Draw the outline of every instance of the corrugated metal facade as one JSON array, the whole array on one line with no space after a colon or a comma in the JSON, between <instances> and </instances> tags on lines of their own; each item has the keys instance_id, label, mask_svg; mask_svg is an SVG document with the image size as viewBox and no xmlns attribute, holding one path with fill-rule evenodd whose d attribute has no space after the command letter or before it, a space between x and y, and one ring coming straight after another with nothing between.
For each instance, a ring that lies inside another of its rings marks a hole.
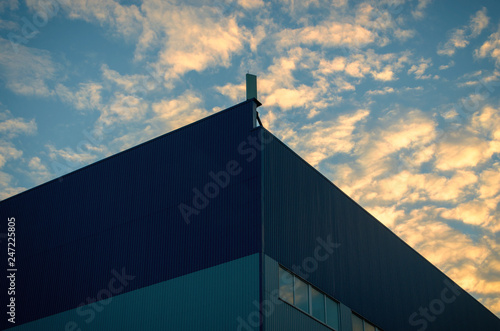
<instances>
[{"instance_id":1,"label":"corrugated metal facade","mask_svg":"<svg viewBox=\"0 0 500 331\"><path fill-rule=\"evenodd\" d=\"M113 269L119 272L125 267L126 274L136 276L120 294L141 288L259 252L261 247L260 206L260 154L249 164L247 154L238 152L238 146L248 138L254 128L256 102L250 100L74 172L59 180L55 180L0 202L1 218L16 217L16 257L18 268L16 283L17 325L75 308L88 298L96 297L97 292L108 284ZM230 161L237 161L242 172L231 177L229 185L220 189L216 198L210 199L207 207L190 217L190 224L186 224L178 207L181 202L193 207L194 187L202 191L206 184L214 181L208 173L224 171ZM0 329L13 326L2 317ZM6 233L7 222L2 222L2 232ZM7 261L6 249L1 253Z\"/></svg>"},{"instance_id":2,"label":"corrugated metal facade","mask_svg":"<svg viewBox=\"0 0 500 331\"><path fill-rule=\"evenodd\" d=\"M423 330L423 324L413 325L409 324L409 317L421 307L426 308L433 304L434 311L442 309L435 300L441 300L441 293L447 286L445 282L451 280L406 244L281 142L275 138L263 151L263 168L262 172L263 194L264 253L291 271L295 270L309 282L365 318L386 331ZM427 322L426 330L500 330L500 320L462 289L454 302L444 304L444 311ZM315 250L319 242L333 242L328 259L314 263ZM267 331L284 330L279 324L270 322ZM447 290L446 294L450 297L452 292ZM412 320L416 324L420 318Z\"/></svg>"},{"instance_id":3,"label":"corrugated metal facade","mask_svg":"<svg viewBox=\"0 0 500 331\"><path fill-rule=\"evenodd\" d=\"M282 265L340 302L340 331L351 331L350 315L353 311L386 331L419 330L408 322L410 315L438 299L448 278L402 241L276 138L260 127L255 128L255 109L260 103L250 100L192 124L23 193L0 203L1 217L16 217L17 277L17 325L33 321L18 328L24 330L54 329L61 329L90 304L87 298L99 298L102 289L111 288L112 277L122 273L135 277L115 295L103 314L81 330L117 328L121 330L154 329L188 330L200 328L230 330L326 330L330 329L286 303L275 306L272 313L264 313L263 325L256 307L278 288L278 264ZM500 330L500 320L461 289L460 295L425 329L430 330ZM193 208L196 189L203 191L210 186L213 197L186 223L179 209L181 202ZM220 183L214 194L215 175L237 164L239 173L229 176L227 187ZM329 253L326 259L316 257L318 247ZM2 329L12 326L3 318L0 323ZM144 310L133 316L139 305Z\"/></svg>"}]
</instances>

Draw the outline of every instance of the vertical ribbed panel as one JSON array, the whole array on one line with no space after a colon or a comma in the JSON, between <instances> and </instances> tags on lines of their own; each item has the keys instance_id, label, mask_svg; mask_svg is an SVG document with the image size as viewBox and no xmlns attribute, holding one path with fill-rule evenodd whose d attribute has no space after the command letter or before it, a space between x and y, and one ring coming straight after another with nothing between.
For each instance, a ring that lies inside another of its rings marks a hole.
<instances>
[{"instance_id":1,"label":"vertical ribbed panel","mask_svg":"<svg viewBox=\"0 0 500 331\"><path fill-rule=\"evenodd\" d=\"M238 146L256 132L252 131L256 102L250 100L96 163L1 202L0 209L2 219L15 216L18 271L17 278L17 325L76 307L108 285L111 269L124 270L136 277L121 294L258 252L261 246L260 197L260 153L253 162L246 162L247 155L238 153ZM189 226L185 223L178 207L181 202L191 206L195 188L202 190L207 183L215 181L208 174L226 169L228 161L237 161L242 167L241 173L230 178L230 183L196 215L192 217ZM0 323L1 329L9 327L4 317ZM3 222L0 232L6 232L7 222Z\"/></svg>"},{"instance_id":2,"label":"vertical ribbed panel","mask_svg":"<svg viewBox=\"0 0 500 331\"><path fill-rule=\"evenodd\" d=\"M276 139L263 150L263 209L265 254L294 271L294 266L301 267L301 273L307 276L308 281L386 331L395 331L417 329L409 324L409 317L421 307L427 307L432 300L439 299L447 277L342 192L323 176L282 143ZM453 303L446 305L445 310L433 323L429 323L427 330L500 330L500 320L462 289L460 294ZM334 248L326 261L318 261L316 269L305 272L304 263L314 257L315 249L318 245L318 239L328 241L329 235L332 242L341 245Z\"/></svg>"},{"instance_id":3,"label":"vertical ribbed panel","mask_svg":"<svg viewBox=\"0 0 500 331\"><path fill-rule=\"evenodd\" d=\"M152 330L237 330L239 322L239 317L244 320L257 310L254 304L258 299L259 294L258 273L259 258L257 253L253 255L215 266L149 286L114 297L109 303L98 302L103 308L92 318L86 313L82 316L78 311L74 309L25 324L11 330L16 331L43 331L66 330L66 325L75 325L82 330L119 330L123 331ZM85 312L92 310L92 306L85 306L81 310Z\"/></svg>"}]
</instances>

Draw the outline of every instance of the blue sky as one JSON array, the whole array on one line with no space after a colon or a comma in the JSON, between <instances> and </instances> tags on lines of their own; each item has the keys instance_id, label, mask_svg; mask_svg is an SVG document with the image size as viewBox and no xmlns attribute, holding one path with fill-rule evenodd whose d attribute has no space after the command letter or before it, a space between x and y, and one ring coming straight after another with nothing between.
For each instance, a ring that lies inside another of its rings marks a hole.
<instances>
[{"instance_id":1,"label":"blue sky","mask_svg":"<svg viewBox=\"0 0 500 331\"><path fill-rule=\"evenodd\" d=\"M246 71L258 75L260 111L264 125L378 219L500 317L500 15L500 1L398 0L372 1L324 0L228 0L216 2L205 0L173 1L54 0L0 1L0 200L8 197L245 100L244 79Z\"/></svg>"}]
</instances>

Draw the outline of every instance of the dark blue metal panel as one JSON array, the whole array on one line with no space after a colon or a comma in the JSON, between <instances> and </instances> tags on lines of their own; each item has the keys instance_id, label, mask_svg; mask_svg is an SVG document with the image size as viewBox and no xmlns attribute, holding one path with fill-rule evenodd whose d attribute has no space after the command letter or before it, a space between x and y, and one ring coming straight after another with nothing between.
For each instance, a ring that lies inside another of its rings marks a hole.
<instances>
[{"instance_id":1,"label":"dark blue metal panel","mask_svg":"<svg viewBox=\"0 0 500 331\"><path fill-rule=\"evenodd\" d=\"M443 312L440 302L443 290L449 299L454 295L447 283L452 281L342 192L327 179L278 140L274 139L263 151L263 168L262 172L263 192L264 251L269 256L367 319L387 331L417 330L424 326L419 310L434 305L432 310L440 312L426 321L426 330L500 330L500 320L462 289L452 302L445 303ZM333 242L327 259L323 260L325 251L322 247L329 241ZM414 316L413 325L408 320L415 311L420 315ZM316 252L323 252L318 260Z\"/></svg>"},{"instance_id":2,"label":"dark blue metal panel","mask_svg":"<svg viewBox=\"0 0 500 331\"><path fill-rule=\"evenodd\" d=\"M249 161L250 147L246 142L238 152L238 147L254 133L254 116L256 101L250 100L101 161L1 202L0 209L2 221L12 216L16 218L17 274L17 325L76 307L88 297L92 298L110 280L110 271L125 268L126 272L136 276L123 293L258 252L261 247L260 198L260 154L255 153L255 159ZM229 186L218 189L218 194L186 224L178 207L181 202L193 207L194 188L203 191L207 183L216 182L208 173L225 171L230 161L238 162L241 173L229 177ZM7 222L2 222L1 232L6 232ZM2 329L8 327L3 317L0 325ZM6 262L6 249L1 250Z\"/></svg>"}]
</instances>

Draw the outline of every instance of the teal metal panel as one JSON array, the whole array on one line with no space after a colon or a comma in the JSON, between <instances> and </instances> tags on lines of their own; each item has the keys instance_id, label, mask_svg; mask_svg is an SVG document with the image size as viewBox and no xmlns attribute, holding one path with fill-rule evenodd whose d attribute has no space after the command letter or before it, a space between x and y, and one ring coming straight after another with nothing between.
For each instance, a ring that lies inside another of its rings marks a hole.
<instances>
[{"instance_id":1,"label":"teal metal panel","mask_svg":"<svg viewBox=\"0 0 500 331\"><path fill-rule=\"evenodd\" d=\"M245 319L258 309L255 304L259 299L259 257L257 253L253 255L235 260L176 278L113 297L108 303L97 301L97 307L101 307L101 311L94 310L93 306L89 305L67 311L15 327L11 329L16 331L97 330L121 330L125 331L154 330L237 330L239 320ZM88 311L95 311L92 318Z\"/></svg>"}]
</instances>

